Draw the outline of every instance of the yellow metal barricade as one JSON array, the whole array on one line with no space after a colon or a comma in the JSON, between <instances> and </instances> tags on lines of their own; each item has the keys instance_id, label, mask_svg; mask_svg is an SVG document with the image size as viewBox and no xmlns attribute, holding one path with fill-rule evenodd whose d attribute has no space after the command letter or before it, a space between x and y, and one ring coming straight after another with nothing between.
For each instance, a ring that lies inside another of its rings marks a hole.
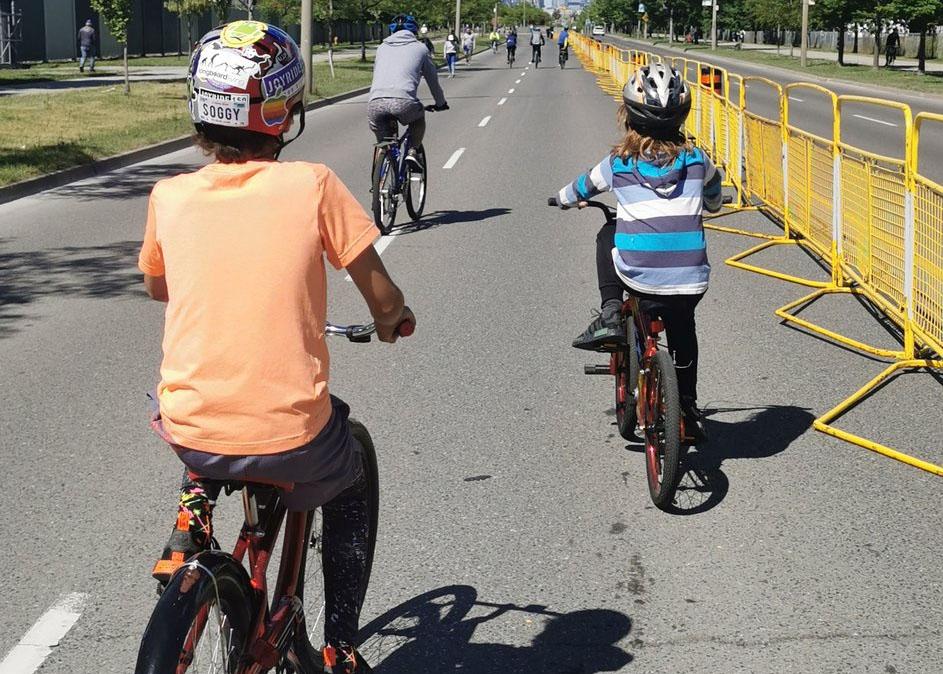
<instances>
[{"instance_id":1,"label":"yellow metal barricade","mask_svg":"<svg viewBox=\"0 0 943 674\"><path fill-rule=\"evenodd\" d=\"M922 175L919 170L921 129L926 121L943 125L943 114L919 113L914 120L914 137L911 166L914 179L913 212L914 227L913 238L913 262L912 319L917 340L933 349L939 355L943 355L943 185Z\"/></svg>"},{"instance_id":2,"label":"yellow metal barricade","mask_svg":"<svg viewBox=\"0 0 943 674\"><path fill-rule=\"evenodd\" d=\"M725 178L725 183L733 186L737 191L738 195L736 207L741 207L745 205L743 198L743 148L742 125L743 109L742 100L743 84L741 76L728 73L725 88L727 102L725 107L728 145ZM735 103L731 96L731 80L737 82L738 95Z\"/></svg>"}]
</instances>

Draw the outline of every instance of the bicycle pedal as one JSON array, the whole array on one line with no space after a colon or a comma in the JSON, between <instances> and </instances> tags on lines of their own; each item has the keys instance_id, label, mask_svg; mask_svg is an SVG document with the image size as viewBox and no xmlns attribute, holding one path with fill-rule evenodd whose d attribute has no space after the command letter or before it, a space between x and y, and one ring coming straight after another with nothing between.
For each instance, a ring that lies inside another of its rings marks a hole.
<instances>
[{"instance_id":1,"label":"bicycle pedal","mask_svg":"<svg viewBox=\"0 0 943 674\"><path fill-rule=\"evenodd\" d=\"M608 375L612 374L609 364L599 365L588 364L584 366L584 374L591 375Z\"/></svg>"}]
</instances>

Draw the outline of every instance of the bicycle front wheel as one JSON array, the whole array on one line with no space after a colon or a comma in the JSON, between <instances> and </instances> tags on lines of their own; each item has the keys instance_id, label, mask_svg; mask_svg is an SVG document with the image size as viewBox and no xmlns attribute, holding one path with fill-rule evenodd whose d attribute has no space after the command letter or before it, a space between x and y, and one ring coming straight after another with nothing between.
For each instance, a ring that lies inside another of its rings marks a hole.
<instances>
[{"instance_id":1,"label":"bicycle front wheel","mask_svg":"<svg viewBox=\"0 0 943 674\"><path fill-rule=\"evenodd\" d=\"M245 652L254 610L254 601L246 572L231 556L218 552L202 553L175 573L156 605L141 642L135 670L135 674L230 674L236 671Z\"/></svg>"},{"instance_id":2,"label":"bicycle front wheel","mask_svg":"<svg viewBox=\"0 0 943 674\"><path fill-rule=\"evenodd\" d=\"M299 674L305 674L320 665L318 649L323 642L323 624L325 605L322 556L323 552L323 522L320 509L316 509L312 516L304 576L304 602L305 630L298 633L299 638L303 635L307 642L298 643L295 651L302 663ZM363 450L362 455L363 469L367 487L368 524L367 545L364 573L360 586L360 595L358 599L358 611L362 606L371 575L377 537L379 509L379 486L376 453L372 440L366 428L354 419L349 419L351 433Z\"/></svg>"},{"instance_id":3,"label":"bicycle front wheel","mask_svg":"<svg viewBox=\"0 0 943 674\"><path fill-rule=\"evenodd\" d=\"M395 221L397 205L396 165L388 151L383 151L375 163L372 178L372 207L375 223L383 234L389 234L392 230Z\"/></svg>"},{"instance_id":4,"label":"bicycle front wheel","mask_svg":"<svg viewBox=\"0 0 943 674\"><path fill-rule=\"evenodd\" d=\"M664 510L671 506L677 484L681 447L681 415L677 379L673 362L668 352L659 350L655 354L646 374L645 391L646 418L645 437L646 468L651 499L656 506Z\"/></svg>"},{"instance_id":5,"label":"bicycle front wheel","mask_svg":"<svg viewBox=\"0 0 943 674\"><path fill-rule=\"evenodd\" d=\"M408 162L407 179L405 190L405 200L407 211L413 221L418 221L421 217L425 206L427 183L427 163L424 148L420 145L416 150L415 156L420 166L416 166L413 162Z\"/></svg>"}]
</instances>

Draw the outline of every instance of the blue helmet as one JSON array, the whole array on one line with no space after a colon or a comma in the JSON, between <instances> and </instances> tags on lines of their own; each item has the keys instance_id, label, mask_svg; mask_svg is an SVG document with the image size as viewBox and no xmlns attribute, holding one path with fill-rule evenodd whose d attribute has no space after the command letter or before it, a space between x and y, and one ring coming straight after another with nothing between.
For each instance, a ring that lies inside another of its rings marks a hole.
<instances>
[{"instance_id":1,"label":"blue helmet","mask_svg":"<svg viewBox=\"0 0 943 674\"><path fill-rule=\"evenodd\" d=\"M391 34L403 30L408 30L417 35L419 31L419 26L414 16L401 14L395 17L389 25L389 27Z\"/></svg>"}]
</instances>

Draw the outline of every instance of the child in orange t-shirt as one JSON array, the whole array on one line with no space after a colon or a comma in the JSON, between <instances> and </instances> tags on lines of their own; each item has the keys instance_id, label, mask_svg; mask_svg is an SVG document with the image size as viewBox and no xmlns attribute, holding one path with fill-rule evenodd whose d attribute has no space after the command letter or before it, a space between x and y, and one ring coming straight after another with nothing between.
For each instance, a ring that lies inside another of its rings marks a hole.
<instances>
[{"instance_id":1,"label":"child in orange t-shirt","mask_svg":"<svg viewBox=\"0 0 943 674\"><path fill-rule=\"evenodd\" d=\"M204 35L192 57L189 76L190 110L199 145L217 160L198 171L159 181L152 191L139 265L150 297L167 303L160 382L153 425L193 473L213 480L254 480L295 485L281 497L289 510L306 511L321 506L324 519L324 571L326 582L325 640L346 673L370 671L354 650L364 567L368 512L360 448L348 426L348 406L328 393L329 357L324 337L326 307L325 256L335 268L346 268L370 308L381 340L395 343L399 326L415 319L372 245L379 234L372 220L330 168L318 164L276 161L295 113L303 114L304 68L296 45L285 32L263 23L239 21ZM182 560L208 547L212 538L211 511L215 495L204 485L185 478L180 500L181 517L153 574L165 584ZM243 62L251 77L229 66Z\"/></svg>"}]
</instances>

